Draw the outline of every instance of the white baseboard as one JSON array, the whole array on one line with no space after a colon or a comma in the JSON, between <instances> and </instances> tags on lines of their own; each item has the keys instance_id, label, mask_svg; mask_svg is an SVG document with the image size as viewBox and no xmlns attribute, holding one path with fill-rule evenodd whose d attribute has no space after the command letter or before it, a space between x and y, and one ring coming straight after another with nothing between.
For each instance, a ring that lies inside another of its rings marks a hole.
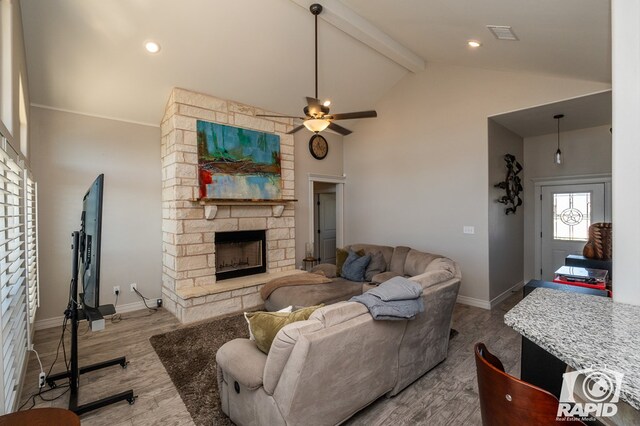
<instances>
[{"instance_id":1,"label":"white baseboard","mask_svg":"<svg viewBox=\"0 0 640 426\"><path fill-rule=\"evenodd\" d=\"M481 308L485 309L490 310L491 308L490 302L489 302L485 300L474 298L466 296L460 296L460 294L457 298L457 303L459 303L467 305Z\"/></svg>"},{"instance_id":2,"label":"white baseboard","mask_svg":"<svg viewBox=\"0 0 640 426\"><path fill-rule=\"evenodd\" d=\"M521 281L516 284L496 297L490 301L466 296L458 296L456 302L467 305L481 308L489 310L493 308L499 304L511 295L515 291L519 290L524 285L524 281Z\"/></svg>"},{"instance_id":3,"label":"white baseboard","mask_svg":"<svg viewBox=\"0 0 640 426\"><path fill-rule=\"evenodd\" d=\"M490 301L490 307L491 309L495 307L510 296L511 296L512 293L517 291L521 289L524 285L524 281L520 281L513 286L502 293Z\"/></svg>"},{"instance_id":4,"label":"white baseboard","mask_svg":"<svg viewBox=\"0 0 640 426\"><path fill-rule=\"evenodd\" d=\"M63 322L64 316L59 316L51 318L38 320L34 323L34 328L36 331L55 327L60 327ZM116 307L116 313L123 313L145 309L144 301L139 301L131 303L120 305Z\"/></svg>"}]
</instances>

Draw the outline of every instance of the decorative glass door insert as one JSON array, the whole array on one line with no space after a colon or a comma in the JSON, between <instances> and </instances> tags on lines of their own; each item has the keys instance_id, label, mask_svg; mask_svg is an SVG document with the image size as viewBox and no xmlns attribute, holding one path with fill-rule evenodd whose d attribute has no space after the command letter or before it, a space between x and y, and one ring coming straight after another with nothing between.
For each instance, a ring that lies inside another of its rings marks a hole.
<instances>
[{"instance_id":1,"label":"decorative glass door insert","mask_svg":"<svg viewBox=\"0 0 640 426\"><path fill-rule=\"evenodd\" d=\"M591 223L591 192L576 192L574 193L557 193L553 194L553 237L555 240L576 241L588 241L588 229Z\"/></svg>"}]
</instances>

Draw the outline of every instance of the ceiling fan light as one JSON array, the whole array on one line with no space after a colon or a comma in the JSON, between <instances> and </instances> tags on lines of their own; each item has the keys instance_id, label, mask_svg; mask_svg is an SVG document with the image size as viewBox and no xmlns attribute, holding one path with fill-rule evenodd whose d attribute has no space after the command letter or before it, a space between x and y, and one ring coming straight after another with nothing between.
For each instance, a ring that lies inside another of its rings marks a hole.
<instances>
[{"instance_id":1,"label":"ceiling fan light","mask_svg":"<svg viewBox=\"0 0 640 426\"><path fill-rule=\"evenodd\" d=\"M309 130L312 132L316 133L320 132L324 130L328 127L330 123L328 120L311 118L313 119L308 119L303 122L304 126Z\"/></svg>"}]
</instances>

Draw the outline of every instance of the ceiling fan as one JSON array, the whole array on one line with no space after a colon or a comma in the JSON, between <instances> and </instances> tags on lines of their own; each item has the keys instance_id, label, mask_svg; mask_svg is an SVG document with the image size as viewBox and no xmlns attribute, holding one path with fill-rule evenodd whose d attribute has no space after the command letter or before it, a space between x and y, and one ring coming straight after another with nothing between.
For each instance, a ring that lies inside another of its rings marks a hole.
<instances>
[{"instance_id":1,"label":"ceiling fan","mask_svg":"<svg viewBox=\"0 0 640 426\"><path fill-rule=\"evenodd\" d=\"M335 123L333 121L350 119L369 118L378 117L375 110L345 113L331 114L329 109L330 101L321 102L318 98L318 16L324 8L320 4L315 3L310 6L310 10L315 18L315 97L306 97L307 107L306 105L303 110L305 117L276 115L255 114L258 116L267 117L283 117L303 120L303 124L286 133L292 134L300 130L304 127L315 133L319 133L327 128L345 136L353 132Z\"/></svg>"}]
</instances>

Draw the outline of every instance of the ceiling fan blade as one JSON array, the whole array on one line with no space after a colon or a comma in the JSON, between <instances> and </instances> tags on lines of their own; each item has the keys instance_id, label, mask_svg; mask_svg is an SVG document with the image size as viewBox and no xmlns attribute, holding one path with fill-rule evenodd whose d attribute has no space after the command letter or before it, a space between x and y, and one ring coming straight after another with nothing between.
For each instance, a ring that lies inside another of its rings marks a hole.
<instances>
[{"instance_id":1,"label":"ceiling fan blade","mask_svg":"<svg viewBox=\"0 0 640 426\"><path fill-rule=\"evenodd\" d=\"M365 111L345 113L331 114L332 120L342 120L351 119L368 118L372 118L377 117L377 112L374 110L368 110L370 111Z\"/></svg>"},{"instance_id":2,"label":"ceiling fan blade","mask_svg":"<svg viewBox=\"0 0 640 426\"><path fill-rule=\"evenodd\" d=\"M304 120L306 118L297 116L281 115L276 115L260 114L256 114L256 116L260 117L264 117L283 118L289 118L300 119Z\"/></svg>"},{"instance_id":3,"label":"ceiling fan blade","mask_svg":"<svg viewBox=\"0 0 640 426\"><path fill-rule=\"evenodd\" d=\"M331 122L328 127L330 129L344 136L348 135L352 133L353 132L349 130L332 122Z\"/></svg>"},{"instance_id":4,"label":"ceiling fan blade","mask_svg":"<svg viewBox=\"0 0 640 426\"><path fill-rule=\"evenodd\" d=\"M293 134L305 127L304 125L300 125L296 127L290 131L285 134Z\"/></svg>"}]
</instances>

